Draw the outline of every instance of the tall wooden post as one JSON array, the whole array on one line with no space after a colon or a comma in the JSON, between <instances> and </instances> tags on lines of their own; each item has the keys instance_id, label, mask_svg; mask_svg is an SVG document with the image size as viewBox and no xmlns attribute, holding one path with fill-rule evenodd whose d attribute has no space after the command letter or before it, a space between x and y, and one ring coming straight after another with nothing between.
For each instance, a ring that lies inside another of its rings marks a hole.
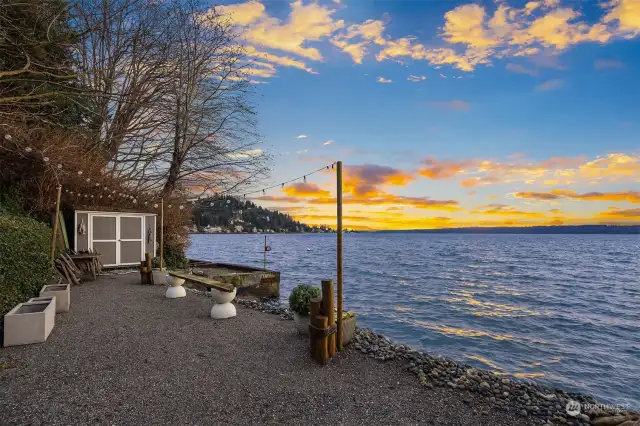
<instances>
[{"instance_id":1,"label":"tall wooden post","mask_svg":"<svg viewBox=\"0 0 640 426\"><path fill-rule=\"evenodd\" d=\"M329 326L333 326L335 322L334 301L334 293L333 280L322 280L322 309L325 316L327 316ZM336 334L332 334L328 336L328 357L334 357L336 350Z\"/></svg>"},{"instance_id":2,"label":"tall wooden post","mask_svg":"<svg viewBox=\"0 0 640 426\"><path fill-rule=\"evenodd\" d=\"M342 216L342 161L338 161L337 164L337 330L336 339L339 352L343 350L342 340L343 332L342 326L343 304L343 239Z\"/></svg>"},{"instance_id":3,"label":"tall wooden post","mask_svg":"<svg viewBox=\"0 0 640 426\"><path fill-rule=\"evenodd\" d=\"M50 261L51 265L54 265L54 261L56 241L57 234L59 221L60 202L61 194L61 185L57 185L57 194L56 203L55 216L53 226L53 233L51 243L50 257Z\"/></svg>"},{"instance_id":4,"label":"tall wooden post","mask_svg":"<svg viewBox=\"0 0 640 426\"><path fill-rule=\"evenodd\" d=\"M164 201L162 197L161 200L161 215L160 222L161 220L160 233L160 268L161 272L163 270L164 248L163 234L164 222Z\"/></svg>"}]
</instances>

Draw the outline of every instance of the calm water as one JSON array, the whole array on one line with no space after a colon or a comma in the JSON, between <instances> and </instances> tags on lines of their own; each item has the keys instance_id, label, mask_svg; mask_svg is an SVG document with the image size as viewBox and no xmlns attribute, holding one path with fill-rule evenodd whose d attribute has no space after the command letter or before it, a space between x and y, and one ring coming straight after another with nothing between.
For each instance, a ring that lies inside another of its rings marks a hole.
<instances>
[{"instance_id":1,"label":"calm water","mask_svg":"<svg viewBox=\"0 0 640 426\"><path fill-rule=\"evenodd\" d=\"M567 389L586 392L607 403L627 404L640 409L640 238L636 235L446 235L408 234L346 234L344 240L344 307L359 313L358 323L412 346L504 374L534 379ZM281 271L281 292L284 299L298 282L319 284L321 279L335 278L335 235L311 235L269 235L268 268ZM262 266L264 235L192 235L188 257Z\"/></svg>"}]
</instances>

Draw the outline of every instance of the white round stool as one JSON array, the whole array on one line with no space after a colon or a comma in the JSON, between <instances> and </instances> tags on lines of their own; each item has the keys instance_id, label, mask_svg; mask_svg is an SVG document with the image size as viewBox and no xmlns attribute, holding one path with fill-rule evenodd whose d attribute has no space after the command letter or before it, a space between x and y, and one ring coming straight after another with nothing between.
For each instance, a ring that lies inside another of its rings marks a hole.
<instances>
[{"instance_id":1,"label":"white round stool","mask_svg":"<svg viewBox=\"0 0 640 426\"><path fill-rule=\"evenodd\" d=\"M167 290L165 294L165 298L180 298L186 296L186 291L184 287L182 287L185 281L184 279L171 276L166 274L167 282L170 286Z\"/></svg>"},{"instance_id":2,"label":"white round stool","mask_svg":"<svg viewBox=\"0 0 640 426\"><path fill-rule=\"evenodd\" d=\"M214 319L224 319L234 317L236 316L236 307L230 302L235 298L236 294L236 288L231 292L225 292L215 289L211 289L210 293L212 298L214 302L214 305L211 310L210 316Z\"/></svg>"}]
</instances>

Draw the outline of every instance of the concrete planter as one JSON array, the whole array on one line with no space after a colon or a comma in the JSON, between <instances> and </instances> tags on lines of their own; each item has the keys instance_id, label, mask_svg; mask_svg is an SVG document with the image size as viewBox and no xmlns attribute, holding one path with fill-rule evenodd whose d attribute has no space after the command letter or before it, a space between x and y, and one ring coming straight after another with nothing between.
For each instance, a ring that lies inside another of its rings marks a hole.
<instances>
[{"instance_id":1,"label":"concrete planter","mask_svg":"<svg viewBox=\"0 0 640 426\"><path fill-rule=\"evenodd\" d=\"M342 332L343 330L342 338L342 342L343 346L348 345L351 341L355 332L357 316L342 321Z\"/></svg>"},{"instance_id":2,"label":"concrete planter","mask_svg":"<svg viewBox=\"0 0 640 426\"><path fill-rule=\"evenodd\" d=\"M297 330L299 334L304 335L309 335L309 326L310 322L309 315L299 315L298 313L294 312L294 323Z\"/></svg>"},{"instance_id":3,"label":"concrete planter","mask_svg":"<svg viewBox=\"0 0 640 426\"><path fill-rule=\"evenodd\" d=\"M23 303L19 304L4 316L4 347L11 346L45 342L52 330L55 324L56 303L55 296L43 298L36 298L42 300Z\"/></svg>"},{"instance_id":4,"label":"concrete planter","mask_svg":"<svg viewBox=\"0 0 640 426\"><path fill-rule=\"evenodd\" d=\"M215 289L211 289L210 294L214 302L214 305L211 310L210 314L211 318L216 319L224 319L234 317L236 316L236 307L230 302L235 298L236 294L236 288L231 292L225 292Z\"/></svg>"},{"instance_id":5,"label":"concrete planter","mask_svg":"<svg viewBox=\"0 0 640 426\"><path fill-rule=\"evenodd\" d=\"M64 312L68 312L70 307L70 284L56 284L54 285L46 285L41 289L39 293L40 297L56 296L56 313Z\"/></svg>"},{"instance_id":6,"label":"concrete planter","mask_svg":"<svg viewBox=\"0 0 640 426\"><path fill-rule=\"evenodd\" d=\"M167 285L166 269L152 269L154 284L157 285Z\"/></svg>"}]
</instances>

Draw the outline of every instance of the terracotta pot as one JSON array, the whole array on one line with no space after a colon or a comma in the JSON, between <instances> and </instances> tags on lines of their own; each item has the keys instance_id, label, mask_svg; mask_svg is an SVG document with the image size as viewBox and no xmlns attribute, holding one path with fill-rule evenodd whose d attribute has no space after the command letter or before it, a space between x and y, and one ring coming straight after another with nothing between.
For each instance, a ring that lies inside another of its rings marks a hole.
<instances>
[{"instance_id":1,"label":"terracotta pot","mask_svg":"<svg viewBox=\"0 0 640 426\"><path fill-rule=\"evenodd\" d=\"M299 334L304 335L309 335L309 325L310 321L308 315L299 315L298 313L294 312L294 322L297 330Z\"/></svg>"}]
</instances>

